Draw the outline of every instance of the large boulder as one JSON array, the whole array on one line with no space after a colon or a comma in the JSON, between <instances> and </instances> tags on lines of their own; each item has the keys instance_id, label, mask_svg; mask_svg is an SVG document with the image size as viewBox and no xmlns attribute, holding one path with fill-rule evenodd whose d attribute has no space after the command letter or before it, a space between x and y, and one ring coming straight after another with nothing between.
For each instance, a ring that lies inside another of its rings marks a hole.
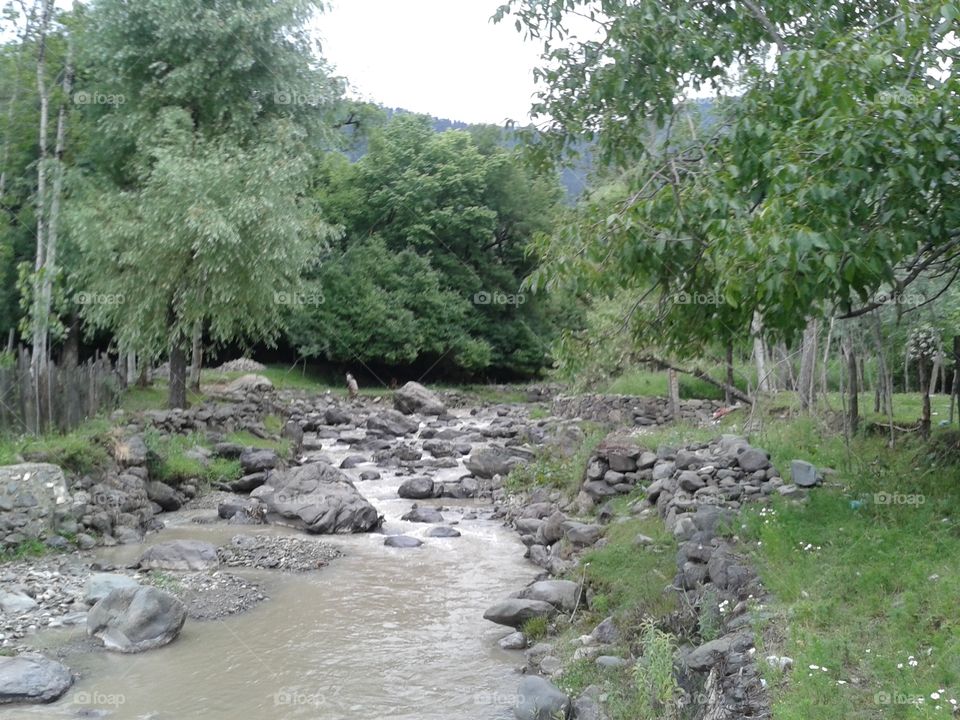
<instances>
[{"instance_id":1,"label":"large boulder","mask_svg":"<svg viewBox=\"0 0 960 720\"><path fill-rule=\"evenodd\" d=\"M434 497L434 482L431 478L425 477L413 477L403 482L398 489L398 497L408 499L422 499Z\"/></svg>"},{"instance_id":2,"label":"large boulder","mask_svg":"<svg viewBox=\"0 0 960 720\"><path fill-rule=\"evenodd\" d=\"M443 415L446 411L445 405L438 396L419 383L410 381L396 391L394 395L394 407L402 413L407 415L415 413L420 413L426 415Z\"/></svg>"},{"instance_id":3,"label":"large boulder","mask_svg":"<svg viewBox=\"0 0 960 720\"><path fill-rule=\"evenodd\" d=\"M108 649L126 653L136 653L162 646L169 643L177 637L186 619L186 609L182 602L175 596L153 587L140 586L133 588L120 588L112 591L93 606L87 617L87 630L89 635L99 638Z\"/></svg>"},{"instance_id":4,"label":"large boulder","mask_svg":"<svg viewBox=\"0 0 960 720\"><path fill-rule=\"evenodd\" d=\"M11 703L44 703L51 702L59 698L69 689L73 682L71 671L60 663L38 654L29 653L10 657L0 656L0 705Z\"/></svg>"},{"instance_id":5,"label":"large boulder","mask_svg":"<svg viewBox=\"0 0 960 720\"><path fill-rule=\"evenodd\" d=\"M84 586L84 602L88 605L93 605L114 590L121 588L131 588L138 587L139 583L132 577L126 575L114 573L95 573L88 578Z\"/></svg>"},{"instance_id":6,"label":"large boulder","mask_svg":"<svg viewBox=\"0 0 960 720\"><path fill-rule=\"evenodd\" d=\"M366 424L367 429L382 435L398 437L413 434L419 429L419 423L396 410L386 409L379 413L368 417Z\"/></svg>"},{"instance_id":7,"label":"large boulder","mask_svg":"<svg viewBox=\"0 0 960 720\"><path fill-rule=\"evenodd\" d=\"M327 463L318 462L274 473L270 477L269 484L258 488L258 498L266 505L266 518L268 522L295 527L311 533L325 534L366 532L379 528L381 521L376 509L364 498L345 474Z\"/></svg>"},{"instance_id":8,"label":"large boulder","mask_svg":"<svg viewBox=\"0 0 960 720\"><path fill-rule=\"evenodd\" d=\"M245 448L239 458L240 463L244 474L249 474L266 471L275 468L279 459L276 452L270 449L252 448Z\"/></svg>"},{"instance_id":9,"label":"large boulder","mask_svg":"<svg viewBox=\"0 0 960 720\"><path fill-rule=\"evenodd\" d=\"M566 612L571 612L576 608L580 594L580 587L576 582L565 580L542 580L529 585L518 593L518 598L538 600L550 603L559 610Z\"/></svg>"},{"instance_id":10,"label":"large boulder","mask_svg":"<svg viewBox=\"0 0 960 720\"><path fill-rule=\"evenodd\" d=\"M514 710L514 715L517 720L552 720L565 719L569 717L571 704L568 696L548 681L541 677L532 675L526 677L521 681L517 694L517 700Z\"/></svg>"},{"instance_id":11,"label":"large boulder","mask_svg":"<svg viewBox=\"0 0 960 720\"><path fill-rule=\"evenodd\" d=\"M147 549L141 556L139 560L139 567L146 569L153 569L179 571L195 571L212 569L220 566L216 546L207 542L196 540L174 540L156 544Z\"/></svg>"},{"instance_id":12,"label":"large boulder","mask_svg":"<svg viewBox=\"0 0 960 720\"><path fill-rule=\"evenodd\" d=\"M145 484L146 494L150 501L157 503L163 510L168 512L178 510L182 505L182 498L171 486L159 481L150 481Z\"/></svg>"},{"instance_id":13,"label":"large boulder","mask_svg":"<svg viewBox=\"0 0 960 720\"><path fill-rule=\"evenodd\" d=\"M514 447L491 446L473 452L465 462L465 466L476 477L489 479L496 475L507 475L515 465L530 462L534 458L533 453L523 449Z\"/></svg>"},{"instance_id":14,"label":"large boulder","mask_svg":"<svg viewBox=\"0 0 960 720\"><path fill-rule=\"evenodd\" d=\"M530 619L538 617L552 617L557 611L554 605L541 600L514 598L510 598L494 605L485 612L483 617L495 623L519 629Z\"/></svg>"},{"instance_id":15,"label":"large boulder","mask_svg":"<svg viewBox=\"0 0 960 720\"><path fill-rule=\"evenodd\" d=\"M791 478L794 484L800 487L814 487L817 483L817 470L814 465L804 460L795 459L791 461Z\"/></svg>"}]
</instances>

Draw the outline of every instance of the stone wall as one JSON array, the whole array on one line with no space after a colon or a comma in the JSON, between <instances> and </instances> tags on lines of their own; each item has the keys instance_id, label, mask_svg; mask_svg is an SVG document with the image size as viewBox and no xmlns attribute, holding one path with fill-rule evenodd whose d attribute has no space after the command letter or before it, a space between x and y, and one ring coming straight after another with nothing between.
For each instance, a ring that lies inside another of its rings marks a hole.
<instances>
[{"instance_id":1,"label":"stone wall","mask_svg":"<svg viewBox=\"0 0 960 720\"><path fill-rule=\"evenodd\" d=\"M39 539L54 531L69 509L70 499L65 478L61 469L55 465L44 463L24 463L16 465L0 467L0 547L10 547L31 539Z\"/></svg>"},{"instance_id":2,"label":"stone wall","mask_svg":"<svg viewBox=\"0 0 960 720\"><path fill-rule=\"evenodd\" d=\"M570 418L577 417L616 426L650 426L666 424L673 421L668 399L661 397L650 397L623 395L611 395L591 394L577 396L561 395L554 398L552 405L552 413L557 416ZM681 400L681 420L696 423L707 422L723 403L712 400Z\"/></svg>"}]
</instances>

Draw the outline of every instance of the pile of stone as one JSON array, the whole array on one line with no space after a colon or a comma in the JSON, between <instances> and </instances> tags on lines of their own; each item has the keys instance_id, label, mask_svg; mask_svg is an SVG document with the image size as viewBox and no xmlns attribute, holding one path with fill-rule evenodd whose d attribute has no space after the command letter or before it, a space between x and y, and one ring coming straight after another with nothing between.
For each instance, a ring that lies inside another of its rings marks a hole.
<instances>
[{"instance_id":1,"label":"pile of stone","mask_svg":"<svg viewBox=\"0 0 960 720\"><path fill-rule=\"evenodd\" d=\"M266 370L266 366L249 358L241 358L225 362L215 369L218 372L233 372L256 373Z\"/></svg>"},{"instance_id":2,"label":"pile of stone","mask_svg":"<svg viewBox=\"0 0 960 720\"><path fill-rule=\"evenodd\" d=\"M595 421L613 426L652 426L663 425L674 421L668 398L621 395L586 394L588 395L561 395L554 398L552 404L552 412L555 416ZM680 420L697 424L706 424L723 404L712 400L693 399L680 401Z\"/></svg>"},{"instance_id":3,"label":"pile of stone","mask_svg":"<svg viewBox=\"0 0 960 720\"><path fill-rule=\"evenodd\" d=\"M230 543L218 549L218 558L223 565L233 567L247 567L282 570L292 572L306 572L322 568L343 554L337 547L319 541L296 537L257 535L238 535L233 537Z\"/></svg>"},{"instance_id":4,"label":"pile of stone","mask_svg":"<svg viewBox=\"0 0 960 720\"><path fill-rule=\"evenodd\" d=\"M791 482L785 482L765 451L734 435L724 435L710 442L691 444L681 448L645 448L642 437L621 433L610 434L588 460L580 493L571 503L558 491L538 488L519 506L506 513L527 547L528 558L555 575L570 570L584 549L604 543L604 524L614 517L608 501L613 497L642 489L644 495L630 507L633 515L659 515L680 544L673 590L688 595L684 605L716 616L720 636L682 651L682 662L689 672L704 674L703 689L707 716L719 718L762 717L769 709L753 644L753 617L767 595L750 564L743 558L731 530L737 526L737 512L746 503L765 503L776 494L799 502L823 479L813 465L798 459L791 463ZM531 617L551 617L561 610L545 598L522 594L488 609L486 618L518 628ZM550 645L541 643L525 651L529 670L548 676L562 672L562 665L553 655ZM576 704L543 678L522 688L556 709ZM604 655L604 643L590 636L575 650L577 659L588 657L601 664L620 666L629 660ZM505 636L505 647L524 648L526 638ZM522 700L515 709L516 717L537 717ZM576 517L596 510L596 521L584 522ZM653 541L640 535L637 539L638 552ZM615 630L598 628L599 636Z\"/></svg>"}]
</instances>

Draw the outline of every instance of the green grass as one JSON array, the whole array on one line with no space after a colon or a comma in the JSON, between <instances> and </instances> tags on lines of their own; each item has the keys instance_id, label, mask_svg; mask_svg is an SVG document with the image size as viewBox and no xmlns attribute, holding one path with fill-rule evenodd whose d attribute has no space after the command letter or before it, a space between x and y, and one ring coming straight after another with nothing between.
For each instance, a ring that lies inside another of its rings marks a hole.
<instances>
[{"instance_id":1,"label":"green grass","mask_svg":"<svg viewBox=\"0 0 960 720\"><path fill-rule=\"evenodd\" d=\"M667 375L666 371L651 371L640 369L635 369L627 372L614 380L605 391L605 393L640 396L665 396L669 395ZM681 399L693 398L723 399L723 391L715 386L688 375L681 374L678 379Z\"/></svg>"},{"instance_id":2,"label":"green grass","mask_svg":"<svg viewBox=\"0 0 960 720\"><path fill-rule=\"evenodd\" d=\"M773 515L752 507L745 511L743 537L752 544L754 560L765 584L774 596L775 623L786 627L783 653L795 659L795 670L774 691L777 720L809 720L950 717L946 702L937 711L929 693L946 690L946 698L960 699L960 618L956 615L960 593L960 522L955 514L960 500L960 469L954 456L949 465L936 465L918 438L907 438L891 451L880 437L857 437L848 451L841 437L827 433L812 419L770 424L756 442L771 452L776 465L786 472L791 458L798 457L838 470L827 486L813 491L807 504L775 502ZM877 503L876 492L904 498L901 504ZM895 699L926 698L921 708ZM810 664L828 668L828 672L808 670ZM922 495L923 503L905 500ZM910 667L909 656L915 657L917 667Z\"/></svg>"},{"instance_id":3,"label":"green grass","mask_svg":"<svg viewBox=\"0 0 960 720\"><path fill-rule=\"evenodd\" d=\"M289 457L291 453L292 447L291 442L284 438L275 439L269 438L261 438L247 431L236 431L225 436L225 441L247 446L274 450L279 455L283 457Z\"/></svg>"},{"instance_id":4,"label":"green grass","mask_svg":"<svg viewBox=\"0 0 960 720\"><path fill-rule=\"evenodd\" d=\"M587 461L593 451L606 435L606 431L595 424L586 423L582 424L585 434L584 440L574 454L566 457L552 447L545 447L533 462L516 466L506 478L505 486L508 491L517 492L539 486L557 487L573 498L578 493Z\"/></svg>"},{"instance_id":5,"label":"green grass","mask_svg":"<svg viewBox=\"0 0 960 720\"><path fill-rule=\"evenodd\" d=\"M28 462L48 462L58 465L68 472L79 474L91 473L107 463L110 456L107 447L107 432L110 426L106 418L98 418L86 422L69 433L63 434L47 434L39 436L10 436L0 437L0 464L15 464L19 456Z\"/></svg>"},{"instance_id":6,"label":"green grass","mask_svg":"<svg viewBox=\"0 0 960 720\"><path fill-rule=\"evenodd\" d=\"M13 548L4 548L0 549L0 564L40 557L53 553L55 550L38 539L27 539Z\"/></svg>"},{"instance_id":7,"label":"green grass","mask_svg":"<svg viewBox=\"0 0 960 720\"><path fill-rule=\"evenodd\" d=\"M242 475L239 461L214 458L205 461L186 455L192 448L209 446L204 437L198 434L180 435L168 435L149 428L143 435L149 451L148 466L151 478L175 486L185 481L196 480L208 486L215 482L237 479Z\"/></svg>"},{"instance_id":8,"label":"green grass","mask_svg":"<svg viewBox=\"0 0 960 720\"><path fill-rule=\"evenodd\" d=\"M528 619L523 625L521 629L523 633L529 641L537 642L545 638L549 631L549 620L545 617L541 616Z\"/></svg>"}]
</instances>

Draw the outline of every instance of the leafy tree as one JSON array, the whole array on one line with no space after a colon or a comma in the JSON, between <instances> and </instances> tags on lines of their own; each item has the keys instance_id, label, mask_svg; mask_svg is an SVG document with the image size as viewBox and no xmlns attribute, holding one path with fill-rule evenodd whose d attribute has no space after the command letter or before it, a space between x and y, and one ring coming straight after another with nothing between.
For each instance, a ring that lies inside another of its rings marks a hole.
<instances>
[{"instance_id":1,"label":"leafy tree","mask_svg":"<svg viewBox=\"0 0 960 720\"><path fill-rule=\"evenodd\" d=\"M282 313L281 294L297 292L302 271L333 234L307 195L312 159L333 138L328 124L339 88L313 54L304 25L317 6L308 0L284 0L268 3L243 0L198 4L189 0L147 0L133 4L120 0L98 0L89 9L78 92L108 100L85 104L98 129L78 164L98 169L73 178L72 231L83 252L83 267L77 270L85 320L113 331L120 347L154 357L166 346L170 351L170 405L185 406L186 349L196 327L206 327L213 343L247 338L269 342L278 334Z\"/></svg>"},{"instance_id":2,"label":"leafy tree","mask_svg":"<svg viewBox=\"0 0 960 720\"><path fill-rule=\"evenodd\" d=\"M503 145L502 131L491 128L436 133L426 117L399 115L371 136L368 153L353 164L336 155L328 158L316 180L319 201L331 219L344 227L344 234L317 278L327 302L321 306L303 306L293 339L302 352L343 362L357 357L374 359L363 347L383 347L380 357L388 362L411 364L421 361L470 372L484 369L521 375L537 373L547 361L546 348L555 331L550 303L527 302L519 293L520 280L532 265L524 251L534 235L551 227L561 190L553 177L532 174ZM423 274L421 301L413 301L414 280L400 275L415 271ZM347 287L354 287L353 302L347 302ZM348 285L338 277L354 278Z\"/></svg>"},{"instance_id":3,"label":"leafy tree","mask_svg":"<svg viewBox=\"0 0 960 720\"><path fill-rule=\"evenodd\" d=\"M955 3L844 2L828 4L805 0L760 5L752 0L676 4L657 0L512 0L497 15L515 14L521 28L544 43L543 91L534 109L545 121L530 138L536 158L557 159L585 138L594 142L601 160L623 173L623 193L583 214L581 221L540 247L546 266L532 278L534 287L560 283L582 288L632 287L637 299L659 299L661 312L650 314L657 321L634 326L640 337L656 337L666 347L689 352L719 335L747 334L752 321L760 321L765 335L793 340L813 316L854 316L877 307L877 292L902 293L923 271L955 257L960 240L956 193L960 156L956 74L939 70L956 52L948 38L960 14ZM711 89L720 97L709 123L682 109L686 93ZM719 302L708 307L671 301L678 292L712 293ZM597 39L571 38L571 19L592 24Z\"/></svg>"}]
</instances>

